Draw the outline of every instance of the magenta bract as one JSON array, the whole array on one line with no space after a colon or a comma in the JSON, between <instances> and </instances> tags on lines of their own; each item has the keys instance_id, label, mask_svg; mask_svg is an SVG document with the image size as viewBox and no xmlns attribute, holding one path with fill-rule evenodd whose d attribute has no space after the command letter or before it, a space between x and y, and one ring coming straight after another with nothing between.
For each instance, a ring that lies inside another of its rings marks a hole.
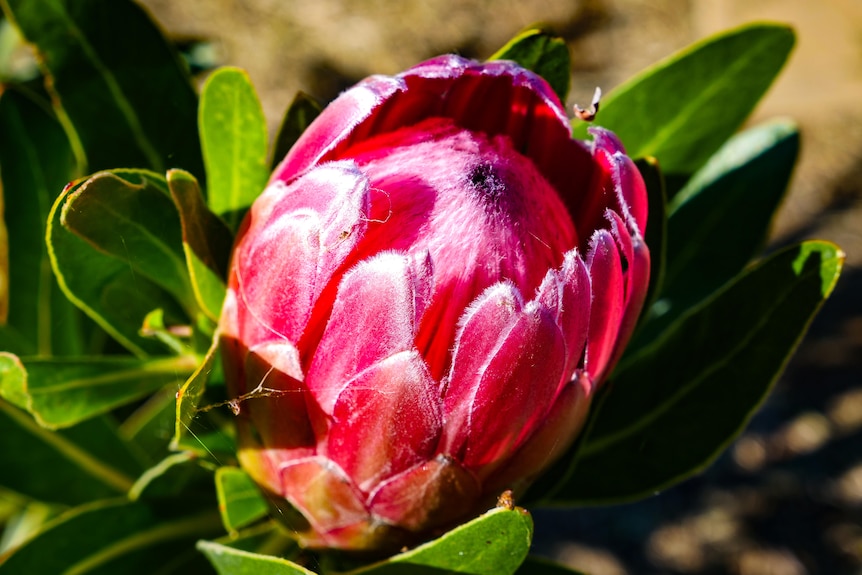
<instances>
[{"instance_id":1,"label":"magenta bract","mask_svg":"<svg viewBox=\"0 0 862 575\"><path fill-rule=\"evenodd\" d=\"M311 125L277 169L243 224L235 249L220 332L230 396L237 398L240 462L258 483L299 511L292 526L306 546L364 550L396 547L476 514L507 488L519 493L573 442L585 418L592 396L618 358L639 313L648 284L649 254L642 238L647 218L645 188L639 173L613 134L594 128L591 144L573 140L562 104L542 79L510 62L475 63L452 55L429 60L396 77L371 77L342 95Z\"/></svg>"}]
</instances>

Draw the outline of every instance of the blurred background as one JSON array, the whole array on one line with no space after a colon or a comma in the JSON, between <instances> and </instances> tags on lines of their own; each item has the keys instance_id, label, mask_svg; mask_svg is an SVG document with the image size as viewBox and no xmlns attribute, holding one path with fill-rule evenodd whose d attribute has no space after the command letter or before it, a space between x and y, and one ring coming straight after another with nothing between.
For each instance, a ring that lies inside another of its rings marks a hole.
<instances>
[{"instance_id":1,"label":"blurred background","mask_svg":"<svg viewBox=\"0 0 862 575\"><path fill-rule=\"evenodd\" d=\"M296 90L304 90L324 104L358 79L373 73L393 74L423 59L448 51L484 59L525 26L539 24L567 39L573 59L571 101L587 105L597 84L606 92L645 67L706 35L755 20L772 20L794 24L800 39L788 67L755 113L751 123L778 116L794 117L802 129L803 149L789 197L775 223L772 247L810 237L834 240L847 252L847 267L835 291L771 397L744 434L706 474L640 503L600 509L537 510L536 551L595 575L618 575L650 573L763 575L862 574L862 250L862 0L403 0L397 3L381 0L183 0L140 0L175 42L190 49L194 60L207 66L229 64L246 68L258 90L273 134Z\"/></svg>"}]
</instances>

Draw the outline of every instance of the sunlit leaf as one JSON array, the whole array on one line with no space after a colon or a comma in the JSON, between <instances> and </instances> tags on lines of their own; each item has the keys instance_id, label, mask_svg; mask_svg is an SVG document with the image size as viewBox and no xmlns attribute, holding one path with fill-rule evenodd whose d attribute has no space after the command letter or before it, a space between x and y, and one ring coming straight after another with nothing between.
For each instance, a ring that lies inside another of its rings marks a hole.
<instances>
[{"instance_id":1,"label":"sunlit leaf","mask_svg":"<svg viewBox=\"0 0 862 575\"><path fill-rule=\"evenodd\" d=\"M784 65L795 42L794 31L787 26L775 24L752 24L713 36L691 46L648 69L614 90L602 102L594 123L616 132L631 157L655 156L665 173L689 175L699 168L740 126L766 91ZM583 136L586 128L580 124L576 133Z\"/></svg>"},{"instance_id":2,"label":"sunlit leaf","mask_svg":"<svg viewBox=\"0 0 862 575\"><path fill-rule=\"evenodd\" d=\"M477 575L510 575L516 572L528 554L533 534L533 524L530 515L522 509L496 508L473 520L455 528L439 538L377 564L350 572L356 575L397 575L440 574L447 573Z\"/></svg>"},{"instance_id":3,"label":"sunlit leaf","mask_svg":"<svg viewBox=\"0 0 862 575\"><path fill-rule=\"evenodd\" d=\"M163 387L170 385L175 390L197 366L197 359L191 356L170 357L161 359L141 360L129 357L56 358L25 358L21 360L11 354L0 352L0 387L4 396L20 406L21 402L6 396L7 385L18 392L11 397L26 397L26 406L40 425L52 429L70 426L150 394ZM26 373L23 382L19 381L20 373L14 368L21 362Z\"/></svg>"},{"instance_id":4,"label":"sunlit leaf","mask_svg":"<svg viewBox=\"0 0 862 575\"><path fill-rule=\"evenodd\" d=\"M137 356L164 354L167 350L164 345L154 339L141 336L140 330L148 313L155 309L162 309L171 320L177 322L186 315L171 295L141 274L135 273L135 269L126 261L95 249L86 241L65 228L59 220L65 201L81 182L77 182L68 187L55 203L49 216L47 232L48 250L54 272L65 295L118 341ZM142 178L154 176L146 172L134 171L117 171L125 176Z\"/></svg>"},{"instance_id":5,"label":"sunlit leaf","mask_svg":"<svg viewBox=\"0 0 862 575\"><path fill-rule=\"evenodd\" d=\"M197 545L198 549L205 554L219 575L316 575L314 572L282 558L254 553L237 549L210 541L200 541Z\"/></svg>"},{"instance_id":6,"label":"sunlit leaf","mask_svg":"<svg viewBox=\"0 0 862 575\"><path fill-rule=\"evenodd\" d=\"M236 534L239 529L268 515L268 506L259 489L250 476L241 469L233 467L220 467L216 472L216 487L219 503L219 508L224 526L229 532Z\"/></svg>"},{"instance_id":7,"label":"sunlit leaf","mask_svg":"<svg viewBox=\"0 0 862 575\"><path fill-rule=\"evenodd\" d=\"M96 249L125 263L137 274L144 276L170 293L192 314L197 307L194 298L183 252L181 224L177 209L167 192L167 186L162 178L142 172L130 173L101 172L89 178L65 196L60 217L61 224Z\"/></svg>"},{"instance_id":8,"label":"sunlit leaf","mask_svg":"<svg viewBox=\"0 0 862 575\"><path fill-rule=\"evenodd\" d=\"M269 175L269 166L267 160L267 131L262 109L256 93L246 73L236 68L225 67L218 70L209 76L202 90L199 114L199 126L208 180L208 205L215 213L223 217L232 230L236 230L244 212L264 189Z\"/></svg>"},{"instance_id":9,"label":"sunlit leaf","mask_svg":"<svg viewBox=\"0 0 862 575\"><path fill-rule=\"evenodd\" d=\"M226 290L225 281L233 236L223 221L208 209L196 180L189 173L179 170L172 170L168 173L167 180L171 194L179 210L182 229L183 248L195 296L200 307L212 321L218 321Z\"/></svg>"}]
</instances>

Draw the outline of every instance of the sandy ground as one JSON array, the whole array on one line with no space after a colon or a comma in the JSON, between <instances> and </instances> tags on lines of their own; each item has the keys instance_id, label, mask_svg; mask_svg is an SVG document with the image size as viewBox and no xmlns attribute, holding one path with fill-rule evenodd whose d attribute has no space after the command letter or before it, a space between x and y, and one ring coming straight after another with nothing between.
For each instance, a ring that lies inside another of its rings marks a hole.
<instances>
[{"instance_id":1,"label":"sandy ground","mask_svg":"<svg viewBox=\"0 0 862 575\"><path fill-rule=\"evenodd\" d=\"M644 67L705 35L757 19L793 23L800 36L787 70L754 115L753 122L782 115L797 119L803 134L803 154L789 196L773 230L776 243L816 236L838 242L846 250L848 267L837 289L773 396L741 440L706 474L647 502L612 509L540 514L537 549L594 574L687 573L753 575L846 574L862 573L862 272L862 2L858 0L437 0L392 2L381 0L183 0L141 0L173 38L208 40L216 62L246 68L259 91L273 131L295 91L303 89L324 103L353 82L371 73L394 73L422 59L447 51L484 58L524 26L542 22L567 39L573 56L573 101L587 102L595 85L610 89Z\"/></svg>"}]
</instances>

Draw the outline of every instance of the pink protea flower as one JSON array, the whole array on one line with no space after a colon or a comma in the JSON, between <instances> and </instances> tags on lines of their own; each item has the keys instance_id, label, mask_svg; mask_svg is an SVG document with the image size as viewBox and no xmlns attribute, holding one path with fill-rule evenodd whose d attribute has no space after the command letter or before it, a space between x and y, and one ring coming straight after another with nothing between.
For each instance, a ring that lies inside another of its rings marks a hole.
<instances>
[{"instance_id":1,"label":"pink protea flower","mask_svg":"<svg viewBox=\"0 0 862 575\"><path fill-rule=\"evenodd\" d=\"M584 421L592 396L619 356L638 316L648 283L649 253L642 240L647 216L644 182L613 134L594 128L592 144L573 140L561 102L541 78L511 62L480 63L446 55L421 64L395 77L371 77L336 99L308 129L273 174L269 186L252 207L236 242L221 327L228 390L238 406L239 461L267 491L286 500L302 516L292 525L306 546L364 550L394 547L473 515L506 488L520 492L571 444Z\"/></svg>"}]
</instances>

